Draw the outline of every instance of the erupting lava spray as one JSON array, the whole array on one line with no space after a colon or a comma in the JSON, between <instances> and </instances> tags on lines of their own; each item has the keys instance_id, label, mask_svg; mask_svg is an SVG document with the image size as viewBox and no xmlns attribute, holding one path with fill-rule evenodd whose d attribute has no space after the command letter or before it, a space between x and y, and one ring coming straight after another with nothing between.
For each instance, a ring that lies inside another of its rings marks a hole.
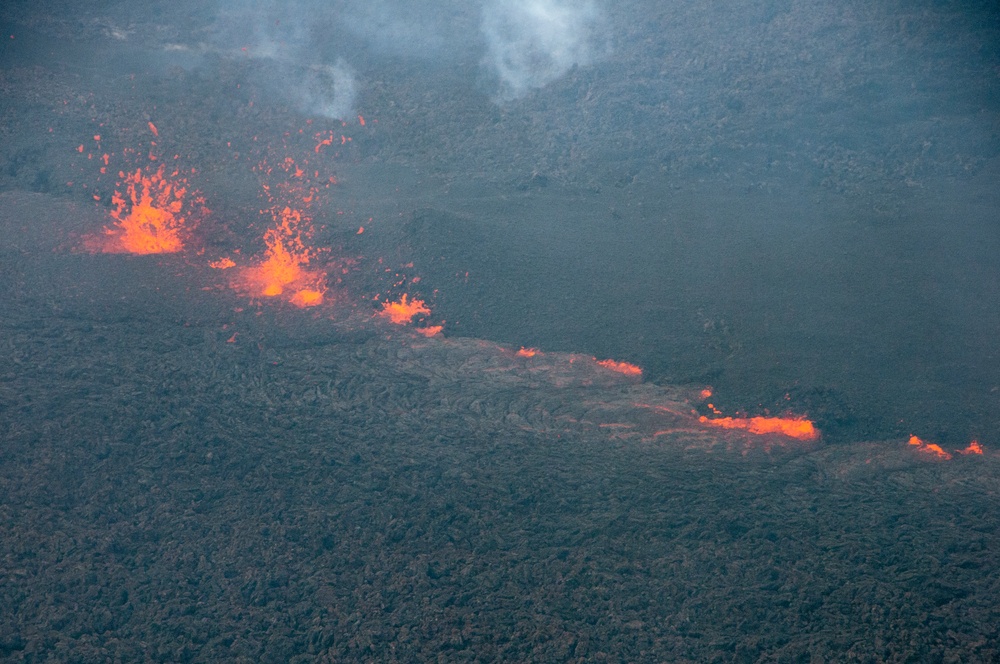
<instances>
[{"instance_id":1,"label":"erupting lava spray","mask_svg":"<svg viewBox=\"0 0 1000 664\"><path fill-rule=\"evenodd\" d=\"M275 186L266 182L261 185L270 206L260 214L270 215L272 223L264 233L262 238L266 247L263 257L259 262L239 269L232 286L256 298L281 298L296 306L309 307L323 304L327 290L327 274L325 270L308 267L324 249L314 248L311 243L314 227L309 211L321 187L327 187L336 180L331 176L321 186L311 182L304 169L291 158L285 158L279 164L279 169L287 174L287 179ZM210 264L218 269L235 266L230 258ZM265 175L271 175L275 170L262 161L257 170ZM313 172L314 180L319 178L319 170Z\"/></svg>"},{"instance_id":2,"label":"erupting lava spray","mask_svg":"<svg viewBox=\"0 0 1000 664\"><path fill-rule=\"evenodd\" d=\"M313 306L323 303L326 287L326 273L320 270L310 270L306 268L311 258L315 257L316 250L307 245L305 239L311 232L308 218L300 211L286 206L270 210L276 224L266 231L263 238L267 248L264 259L259 263L240 270L237 285L257 297L274 297L284 295L290 303L303 307Z\"/></svg>"},{"instance_id":3,"label":"erupting lava spray","mask_svg":"<svg viewBox=\"0 0 1000 664\"><path fill-rule=\"evenodd\" d=\"M192 219L189 201L192 197L188 189L187 180L179 175L179 171L167 172L162 164L152 171L138 167L132 172L120 174L125 194L116 189L112 198L113 208L110 213L115 223L105 228L102 235L87 238L84 243L84 249L98 253L128 253L140 255L174 253L182 251L195 223ZM193 202L200 205L205 201L194 195Z\"/></svg>"},{"instance_id":4,"label":"erupting lava spray","mask_svg":"<svg viewBox=\"0 0 1000 664\"><path fill-rule=\"evenodd\" d=\"M186 181L173 182L164 177L164 168L162 164L151 175L144 175L140 167L125 176L126 196L116 191L112 200L115 207L111 214L116 221L115 226L106 230L110 241L103 247L106 252L119 251L140 254L174 253L182 250L184 245L181 235L186 220L182 213L186 191Z\"/></svg>"},{"instance_id":5,"label":"erupting lava spray","mask_svg":"<svg viewBox=\"0 0 1000 664\"><path fill-rule=\"evenodd\" d=\"M110 212L113 223L105 228L102 234L84 238L83 249L96 253L127 253L141 255L175 253L183 251L199 219L208 213L202 197L189 189L188 181L179 168L168 169L154 153L156 142L152 140L147 164L118 172L119 180L112 196L112 208ZM105 152L100 173L106 173L111 157ZM157 128L150 122L149 127L155 138L159 136ZM134 154L134 150L125 150L125 157ZM100 144L101 135L95 135L94 140ZM83 154L82 144L77 150Z\"/></svg>"}]
</instances>

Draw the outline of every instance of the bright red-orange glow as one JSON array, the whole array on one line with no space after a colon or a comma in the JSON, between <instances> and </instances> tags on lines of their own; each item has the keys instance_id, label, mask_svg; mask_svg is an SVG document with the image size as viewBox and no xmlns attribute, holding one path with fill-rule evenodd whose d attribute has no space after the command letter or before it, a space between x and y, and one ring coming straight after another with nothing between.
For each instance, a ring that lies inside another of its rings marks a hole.
<instances>
[{"instance_id":1,"label":"bright red-orange glow","mask_svg":"<svg viewBox=\"0 0 1000 664\"><path fill-rule=\"evenodd\" d=\"M917 451L935 456L941 459L947 460L952 458L951 454L945 451L937 444L929 443L912 434L909 439L908 444L917 448Z\"/></svg>"},{"instance_id":2,"label":"bright red-orange glow","mask_svg":"<svg viewBox=\"0 0 1000 664\"><path fill-rule=\"evenodd\" d=\"M423 300L417 299L408 301L408 296L404 294L399 302L387 302L383 303L383 308L379 315L390 320L394 324L407 324L411 322L413 318L419 315L427 315L432 313Z\"/></svg>"},{"instance_id":3,"label":"bright red-orange glow","mask_svg":"<svg viewBox=\"0 0 1000 664\"><path fill-rule=\"evenodd\" d=\"M527 348L523 347L517 351L516 355L520 357L532 357L538 354L538 350L534 348Z\"/></svg>"},{"instance_id":4,"label":"bright red-orange glow","mask_svg":"<svg viewBox=\"0 0 1000 664\"><path fill-rule=\"evenodd\" d=\"M111 215L116 221L112 227L106 228L104 241L99 243L97 250L107 253L157 254L180 252L184 247L182 236L187 220L182 214L187 193L186 181L177 177L176 171L167 178L162 164L154 173L145 175L140 167L128 174L121 173L126 187L126 194L116 191L112 199L114 206Z\"/></svg>"},{"instance_id":5,"label":"bright red-orange glow","mask_svg":"<svg viewBox=\"0 0 1000 664\"><path fill-rule=\"evenodd\" d=\"M303 237L302 225L306 222L301 212L288 207L272 211L277 225L265 231L264 240L267 247L264 260L258 265L242 269L238 285L249 291L251 295L259 297L275 297L290 292L286 299L297 306L308 307L321 304L326 287L325 273L306 269L312 254Z\"/></svg>"},{"instance_id":6,"label":"bright red-orange glow","mask_svg":"<svg viewBox=\"0 0 1000 664\"><path fill-rule=\"evenodd\" d=\"M598 361L599 365L616 372L632 376L642 376L642 369L636 365L625 362L620 362L609 359Z\"/></svg>"},{"instance_id":7,"label":"bright red-orange glow","mask_svg":"<svg viewBox=\"0 0 1000 664\"><path fill-rule=\"evenodd\" d=\"M306 161L286 156L274 161L263 160L254 170L262 177L261 188L269 206L261 212L271 214L274 223L262 235L266 248L263 259L256 264L241 268L233 286L257 298L280 298L298 307L313 307L325 303L328 284L326 270L311 267L312 262L321 253L330 249L312 247L311 240L314 230L311 210L323 204L318 195L335 183L335 177L321 177L320 170ZM329 143L317 134L318 142L316 152ZM222 269L231 265L223 260L211 265ZM284 178L274 182L271 177L284 171Z\"/></svg>"},{"instance_id":8,"label":"bright red-orange glow","mask_svg":"<svg viewBox=\"0 0 1000 664\"><path fill-rule=\"evenodd\" d=\"M707 400L713 396L712 388L708 387L701 390L699 394L699 398L703 400Z\"/></svg>"},{"instance_id":9,"label":"bright red-orange glow","mask_svg":"<svg viewBox=\"0 0 1000 664\"><path fill-rule=\"evenodd\" d=\"M747 418L739 418L727 417L711 419L702 415L698 421L714 426L732 429L744 429L755 434L767 434L776 433L801 440L815 440L819 434L812 421L802 418L755 417Z\"/></svg>"},{"instance_id":10,"label":"bright red-orange glow","mask_svg":"<svg viewBox=\"0 0 1000 664\"><path fill-rule=\"evenodd\" d=\"M970 454L983 455L984 451L982 445L978 441L972 440L967 447L960 451L961 454Z\"/></svg>"}]
</instances>

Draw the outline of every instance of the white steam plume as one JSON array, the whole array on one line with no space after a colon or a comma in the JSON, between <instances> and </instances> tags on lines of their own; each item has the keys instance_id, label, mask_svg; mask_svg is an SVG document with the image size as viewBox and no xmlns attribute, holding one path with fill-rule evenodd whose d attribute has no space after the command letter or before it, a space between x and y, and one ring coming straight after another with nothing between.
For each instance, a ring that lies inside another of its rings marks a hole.
<instances>
[{"instance_id":1,"label":"white steam plume","mask_svg":"<svg viewBox=\"0 0 1000 664\"><path fill-rule=\"evenodd\" d=\"M276 97L298 107L302 112L340 119L351 118L357 90L356 76L346 60L364 61L370 67L378 58L363 60L366 56L381 54L437 66L464 65L478 60L496 87L496 101L512 100L553 82L575 66L586 66L607 53L607 30L597 0L438 0L431 4L424 0L287 0L231 0L218 10L214 39L218 52L227 57L249 57L257 63L254 74Z\"/></svg>"},{"instance_id":2,"label":"white steam plume","mask_svg":"<svg viewBox=\"0 0 1000 664\"><path fill-rule=\"evenodd\" d=\"M606 50L599 32L600 11L592 0L488 0L483 9L481 29L489 50L483 63L495 72L501 83L501 99L517 98L534 88L539 88L560 77L576 65L587 65Z\"/></svg>"},{"instance_id":3,"label":"white steam plume","mask_svg":"<svg viewBox=\"0 0 1000 664\"><path fill-rule=\"evenodd\" d=\"M353 115L356 87L355 78L352 71L342 59L338 58L334 65L324 64L312 65L301 71L299 80L292 82L300 109L308 113L314 113L324 117L344 120Z\"/></svg>"},{"instance_id":4,"label":"white steam plume","mask_svg":"<svg viewBox=\"0 0 1000 664\"><path fill-rule=\"evenodd\" d=\"M265 85L303 112L341 120L352 117L356 93L355 73L341 57L332 64L323 58L322 36L317 33L324 20L329 20L316 3L284 3L277 0L249 0L236 3L220 17L218 36L224 45L239 45L241 54L250 57L260 65L256 75Z\"/></svg>"}]
</instances>

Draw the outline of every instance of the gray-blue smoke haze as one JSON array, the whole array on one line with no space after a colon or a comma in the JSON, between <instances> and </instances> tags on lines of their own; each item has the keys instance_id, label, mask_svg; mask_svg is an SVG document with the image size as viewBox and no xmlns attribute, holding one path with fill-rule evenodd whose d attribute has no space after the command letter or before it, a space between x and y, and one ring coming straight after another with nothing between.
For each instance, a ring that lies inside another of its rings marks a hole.
<instances>
[{"instance_id":1,"label":"gray-blue smoke haze","mask_svg":"<svg viewBox=\"0 0 1000 664\"><path fill-rule=\"evenodd\" d=\"M338 45L330 36L330 26L351 34L367 49L402 58L452 60L460 53L481 52L480 65L498 103L515 99L555 81L576 66L587 66L609 51L609 39L601 23L602 13L595 0L486 0L478 4L441 2L431 4L409 0L327 3L314 1L287 3L276 0L247 0L220 8L212 38L212 49L230 57L248 57L259 63L259 75L272 92L305 113L340 119L352 118L359 85L351 59L355 53L348 44Z\"/></svg>"}]
</instances>

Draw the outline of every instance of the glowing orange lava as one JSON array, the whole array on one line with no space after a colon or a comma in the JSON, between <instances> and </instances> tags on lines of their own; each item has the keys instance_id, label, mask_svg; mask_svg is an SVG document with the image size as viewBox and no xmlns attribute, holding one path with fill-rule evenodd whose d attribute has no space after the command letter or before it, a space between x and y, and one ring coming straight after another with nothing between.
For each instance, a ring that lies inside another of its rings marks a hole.
<instances>
[{"instance_id":1,"label":"glowing orange lava","mask_svg":"<svg viewBox=\"0 0 1000 664\"><path fill-rule=\"evenodd\" d=\"M960 454L969 454L982 455L984 454L984 450L981 444L977 441L973 439L967 447L959 451Z\"/></svg>"},{"instance_id":2,"label":"glowing orange lava","mask_svg":"<svg viewBox=\"0 0 1000 664\"><path fill-rule=\"evenodd\" d=\"M516 355L520 357L532 357L538 354L538 350L534 348L527 348L523 347L517 351Z\"/></svg>"},{"instance_id":3,"label":"glowing orange lava","mask_svg":"<svg viewBox=\"0 0 1000 664\"><path fill-rule=\"evenodd\" d=\"M743 429L755 434L769 434L776 433L800 440L814 440L818 438L819 434L812 421L802 418L753 417L749 418L741 418L725 417L711 419L705 416L701 416L698 421L714 426L731 429Z\"/></svg>"},{"instance_id":4,"label":"glowing orange lava","mask_svg":"<svg viewBox=\"0 0 1000 664\"><path fill-rule=\"evenodd\" d=\"M605 359L597 362L599 365L616 372L632 376L642 376L642 369L636 365L630 363L617 361L609 359Z\"/></svg>"},{"instance_id":5,"label":"glowing orange lava","mask_svg":"<svg viewBox=\"0 0 1000 664\"><path fill-rule=\"evenodd\" d=\"M255 297L274 297L287 294L287 300L296 306L305 307L317 306L323 302L326 289L326 277L325 272L305 269L314 253L302 237L307 231L307 220L300 211L287 207L271 210L276 224L265 232L264 239L267 249L262 263L241 270L237 284Z\"/></svg>"},{"instance_id":6,"label":"glowing orange lava","mask_svg":"<svg viewBox=\"0 0 1000 664\"><path fill-rule=\"evenodd\" d=\"M396 302L384 302L382 311L379 312L379 315L390 320L392 323L401 325L410 323L415 316L422 315L429 315L431 312L423 300L417 299L409 300L407 295L403 294L400 301Z\"/></svg>"},{"instance_id":7,"label":"glowing orange lava","mask_svg":"<svg viewBox=\"0 0 1000 664\"><path fill-rule=\"evenodd\" d=\"M924 441L915 435L911 435L909 439L908 444L915 447L919 452L931 455L944 460L952 459L952 455L944 450L940 445Z\"/></svg>"},{"instance_id":8,"label":"glowing orange lava","mask_svg":"<svg viewBox=\"0 0 1000 664\"><path fill-rule=\"evenodd\" d=\"M182 214L187 193L187 183L174 172L167 178L164 166L160 165L156 171L147 175L140 167L130 174L120 173L126 187L125 195L116 190L112 200L114 207L110 215L116 220L114 225L105 229L105 238L94 247L98 251L109 253L156 254L180 252L184 247L183 234L191 229L186 229L187 220Z\"/></svg>"},{"instance_id":9,"label":"glowing orange lava","mask_svg":"<svg viewBox=\"0 0 1000 664\"><path fill-rule=\"evenodd\" d=\"M319 168L286 156L274 162L262 161L255 169L265 180L261 184L268 206L261 214L270 214L273 222L262 237L266 247L263 259L256 264L241 268L233 283L234 287L258 298L280 298L298 307L312 307L324 304L328 287L326 270L307 267L320 253L330 249L313 247L310 242L314 230L311 210L320 203L318 196L321 190L328 188L337 181L333 176L322 175ZM222 270L233 265L229 258L210 264ZM269 181L271 176L283 171L286 178L275 183Z\"/></svg>"}]
</instances>

